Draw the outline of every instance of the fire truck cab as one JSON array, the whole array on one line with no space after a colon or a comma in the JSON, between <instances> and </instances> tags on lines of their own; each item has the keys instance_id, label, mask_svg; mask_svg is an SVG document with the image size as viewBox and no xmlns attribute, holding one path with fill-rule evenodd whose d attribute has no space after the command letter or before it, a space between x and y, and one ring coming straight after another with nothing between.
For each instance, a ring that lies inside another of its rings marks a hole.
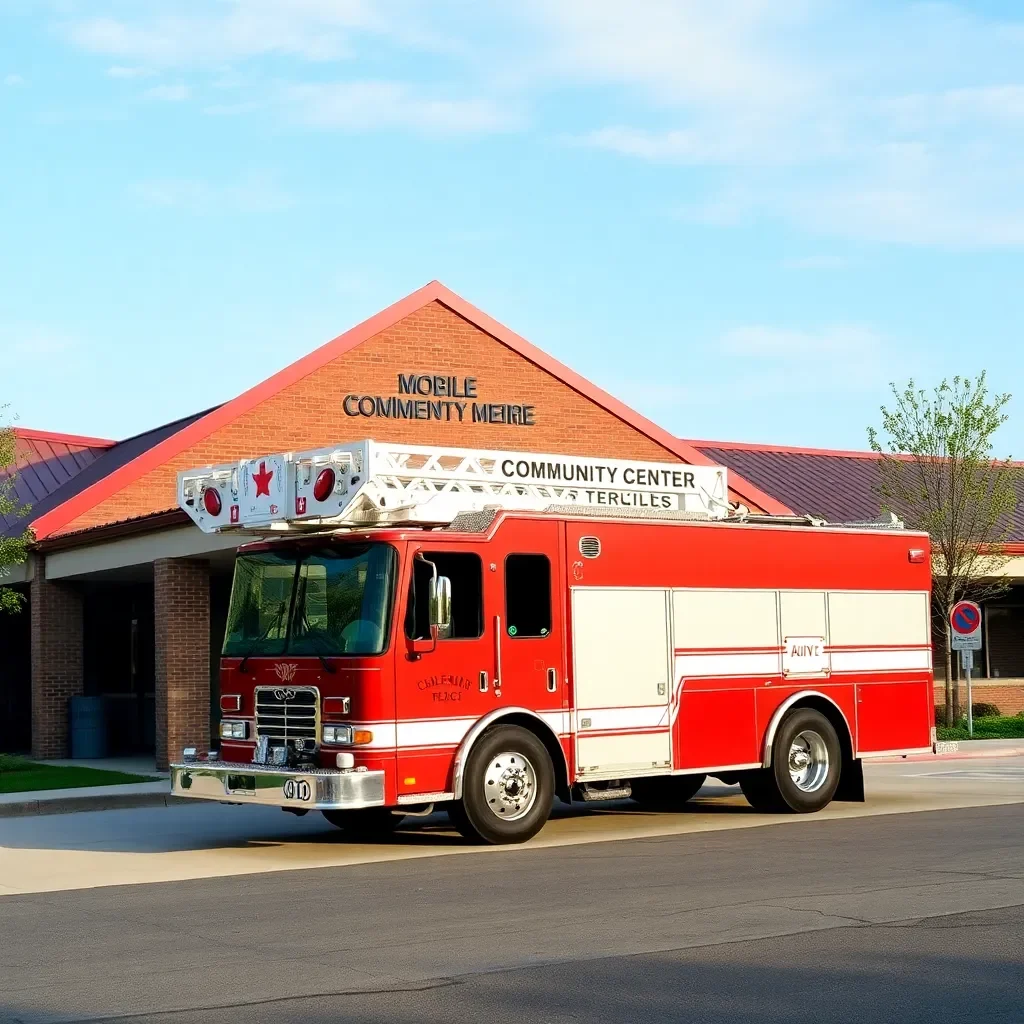
<instances>
[{"instance_id":1,"label":"fire truck cab","mask_svg":"<svg viewBox=\"0 0 1024 1024\"><path fill-rule=\"evenodd\" d=\"M321 811L334 824L360 836L390 830L406 816L444 807L460 833L479 842L522 842L543 827L556 796L565 801L633 798L653 808L680 807L711 776L740 786L753 807L766 811L813 812L835 799L863 799L862 758L931 749L932 699L928 538L890 525L833 526L808 519L756 516L729 505L725 469L366 443L264 457L179 474L179 502L204 530L245 530L261 536L238 550L220 673L220 749L188 749L171 770L176 796Z\"/></svg>"}]
</instances>

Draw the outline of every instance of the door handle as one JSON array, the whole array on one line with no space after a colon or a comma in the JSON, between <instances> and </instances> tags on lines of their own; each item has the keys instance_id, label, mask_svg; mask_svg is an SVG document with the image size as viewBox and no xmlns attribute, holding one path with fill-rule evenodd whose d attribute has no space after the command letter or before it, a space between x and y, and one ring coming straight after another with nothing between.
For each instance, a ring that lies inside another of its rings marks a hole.
<instances>
[{"instance_id":1,"label":"door handle","mask_svg":"<svg viewBox=\"0 0 1024 1024\"><path fill-rule=\"evenodd\" d=\"M502 628L501 616L496 615L494 620L495 624L495 662L494 685L495 691L498 691L502 684L501 652Z\"/></svg>"},{"instance_id":2,"label":"door handle","mask_svg":"<svg viewBox=\"0 0 1024 1024\"><path fill-rule=\"evenodd\" d=\"M488 677L486 671L481 670L479 674L479 688L480 692L488 692Z\"/></svg>"},{"instance_id":3,"label":"door handle","mask_svg":"<svg viewBox=\"0 0 1024 1024\"><path fill-rule=\"evenodd\" d=\"M547 691L553 693L557 691L557 673L555 668L552 667L547 670Z\"/></svg>"}]
</instances>

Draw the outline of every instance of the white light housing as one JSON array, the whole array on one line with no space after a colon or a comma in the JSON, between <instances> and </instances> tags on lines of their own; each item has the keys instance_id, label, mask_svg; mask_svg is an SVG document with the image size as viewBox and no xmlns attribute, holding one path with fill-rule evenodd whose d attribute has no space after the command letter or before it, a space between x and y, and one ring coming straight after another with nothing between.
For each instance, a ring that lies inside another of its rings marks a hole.
<instances>
[{"instance_id":1,"label":"white light housing","mask_svg":"<svg viewBox=\"0 0 1024 1024\"><path fill-rule=\"evenodd\" d=\"M236 720L222 720L220 724L220 735L222 739L246 739L248 735L248 722Z\"/></svg>"},{"instance_id":2,"label":"white light housing","mask_svg":"<svg viewBox=\"0 0 1024 1024\"><path fill-rule=\"evenodd\" d=\"M350 725L323 725L323 743L331 745L332 744L351 745L353 742L353 727Z\"/></svg>"},{"instance_id":3,"label":"white light housing","mask_svg":"<svg viewBox=\"0 0 1024 1024\"><path fill-rule=\"evenodd\" d=\"M354 766L354 755L346 752L343 752L336 754L336 767L343 770L352 769Z\"/></svg>"}]
</instances>

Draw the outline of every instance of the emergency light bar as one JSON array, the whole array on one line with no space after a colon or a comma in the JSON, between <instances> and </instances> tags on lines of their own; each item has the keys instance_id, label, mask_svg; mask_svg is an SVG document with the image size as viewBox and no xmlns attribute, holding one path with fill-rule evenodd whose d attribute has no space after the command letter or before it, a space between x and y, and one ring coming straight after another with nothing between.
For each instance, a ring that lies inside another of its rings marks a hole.
<instances>
[{"instance_id":1,"label":"emergency light bar","mask_svg":"<svg viewBox=\"0 0 1024 1024\"><path fill-rule=\"evenodd\" d=\"M205 533L236 529L286 530L290 528L370 525L408 522L441 525L449 523L459 514L491 507L526 510L572 505L615 510L640 508L691 513L709 518L725 518L729 511L726 468L519 452L434 448L367 440L309 451L260 456L232 463L178 472L178 503Z\"/></svg>"}]
</instances>

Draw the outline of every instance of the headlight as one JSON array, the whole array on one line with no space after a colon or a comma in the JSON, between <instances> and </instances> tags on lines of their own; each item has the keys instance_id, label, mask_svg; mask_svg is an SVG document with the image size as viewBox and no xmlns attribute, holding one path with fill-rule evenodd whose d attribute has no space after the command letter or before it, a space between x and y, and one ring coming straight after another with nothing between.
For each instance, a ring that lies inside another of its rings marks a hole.
<instances>
[{"instance_id":1,"label":"headlight","mask_svg":"<svg viewBox=\"0 0 1024 1024\"><path fill-rule=\"evenodd\" d=\"M342 745L351 745L353 741L353 729L351 725L323 725L323 743L331 745L335 744Z\"/></svg>"},{"instance_id":2,"label":"headlight","mask_svg":"<svg viewBox=\"0 0 1024 1024\"><path fill-rule=\"evenodd\" d=\"M222 720L220 724L220 735L222 739L240 739L245 740L248 736L248 722L235 720Z\"/></svg>"}]
</instances>

